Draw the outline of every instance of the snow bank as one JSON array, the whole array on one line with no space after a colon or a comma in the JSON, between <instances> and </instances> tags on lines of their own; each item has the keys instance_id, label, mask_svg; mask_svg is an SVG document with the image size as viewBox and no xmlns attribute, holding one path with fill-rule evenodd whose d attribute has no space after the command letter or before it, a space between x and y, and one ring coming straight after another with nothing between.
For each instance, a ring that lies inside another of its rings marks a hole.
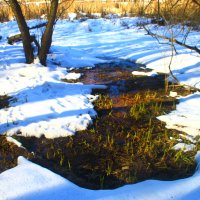
<instances>
[{"instance_id":1,"label":"snow bank","mask_svg":"<svg viewBox=\"0 0 200 200\"><path fill-rule=\"evenodd\" d=\"M18 166L12 169L8 170L0 175L0 199L4 200L7 199L46 199L73 199L76 192L76 198L74 199L79 199L84 198L84 195L79 188L65 179L55 174L48 170L30 162L22 157L18 157Z\"/></svg>"},{"instance_id":2,"label":"snow bank","mask_svg":"<svg viewBox=\"0 0 200 200\"><path fill-rule=\"evenodd\" d=\"M96 98L90 94L92 88L103 86L76 84L68 84L60 81L61 78L71 76L67 75L66 68L85 67L92 67L96 64L111 59L126 59L143 64L157 72L169 72L168 68L171 58L171 46L158 44L154 39L147 35L145 35L145 31L137 27L138 22L138 18L120 18L115 19L98 19L81 22L77 20L73 21L66 20L58 21L55 29L51 51L49 58L48 67L43 67L36 63L29 65L24 64L25 61L21 42L11 46L7 44L6 39L7 35L13 35L19 31L15 21L4 23L0 23L0 34L3 38L0 42L0 95L6 94L13 97L10 103L10 108L0 109L0 133L6 133L10 135L19 130L23 135L34 135L39 137L43 134L47 137L52 138L74 134L75 131L85 129L92 121L92 117L96 115L91 102ZM89 200L102 199L125 199L143 200L152 199L156 200L165 199L191 199L195 200L200 199L200 175L199 170L190 178L174 181L155 181L151 180L131 185L125 186L115 190L97 191L92 191L80 188L63 178L55 174L20 157L18 166L5 172L0 175L0 199L42 199L40 200L49 199L85 199ZM159 117L159 119L166 122L168 128L175 128L193 136L199 135L200 107L200 94L196 93L187 97L181 98L176 110L167 115ZM172 71L181 83L191 85L200 88L200 58L198 54L182 47L176 46L179 54L174 56L171 66ZM186 43L199 45L200 37L199 32L192 31ZM34 19L28 22L30 26L37 23ZM198 155L198 163L200 163L199 154Z\"/></svg>"},{"instance_id":3,"label":"snow bank","mask_svg":"<svg viewBox=\"0 0 200 200\"><path fill-rule=\"evenodd\" d=\"M63 68L59 68L51 67L47 68L36 64L29 65L21 64L11 64L7 69L0 72L2 75L0 79L3 86L0 89L0 94L12 95L12 99L10 102L10 108L0 109L0 132L9 135L19 132L26 136L34 136L39 137L44 134L48 138L52 138L71 135L77 131L86 129L88 125L92 123L92 119L96 114L90 99L94 97L90 95L92 88L103 88L105 86L76 84L68 84L60 81L61 77L65 76L66 72Z\"/></svg>"},{"instance_id":4,"label":"snow bank","mask_svg":"<svg viewBox=\"0 0 200 200\"><path fill-rule=\"evenodd\" d=\"M123 187L117 189L111 190L102 190L94 191L81 188L75 185L69 181L63 178L44 168L32 163L24 158L19 156L18 161L18 166L15 167L0 174L0 199L5 200L5 199L9 200L13 199L28 200L35 199L40 200L53 200L57 199L80 200L139 200L161 200L177 199L186 200L190 199L194 200L198 200L200 195L200 174L198 169L195 174L191 177L174 181L162 181L150 180L131 185L127 185ZM198 154L197 159L199 163L200 154Z\"/></svg>"}]
</instances>

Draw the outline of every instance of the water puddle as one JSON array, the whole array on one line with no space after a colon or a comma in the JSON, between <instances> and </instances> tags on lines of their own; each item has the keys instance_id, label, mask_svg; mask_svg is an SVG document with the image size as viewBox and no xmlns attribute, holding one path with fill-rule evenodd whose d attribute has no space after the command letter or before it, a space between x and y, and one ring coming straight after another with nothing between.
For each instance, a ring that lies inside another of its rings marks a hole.
<instances>
[{"instance_id":1,"label":"water puddle","mask_svg":"<svg viewBox=\"0 0 200 200\"><path fill-rule=\"evenodd\" d=\"M94 68L88 69L83 69L83 68L71 71L73 72L82 74L82 77L77 81L79 81L85 84L102 84L107 86L107 91L98 90L94 90L92 94L107 94L111 98L112 102L112 112L119 111L123 112L132 106L132 97L139 92L142 94L148 91L152 93L156 91L162 90L162 93L164 93L165 75L158 75L153 77L143 76L133 76L131 71L137 71L148 72L152 70L146 69L144 65L133 63L135 62L120 60L112 61L105 63L97 64Z\"/></svg>"}]
</instances>

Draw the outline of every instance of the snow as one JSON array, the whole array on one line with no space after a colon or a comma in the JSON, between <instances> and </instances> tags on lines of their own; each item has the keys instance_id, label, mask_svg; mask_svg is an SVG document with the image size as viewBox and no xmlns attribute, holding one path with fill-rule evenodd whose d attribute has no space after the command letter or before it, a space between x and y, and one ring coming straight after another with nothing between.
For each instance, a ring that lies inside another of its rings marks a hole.
<instances>
[{"instance_id":1,"label":"snow","mask_svg":"<svg viewBox=\"0 0 200 200\"><path fill-rule=\"evenodd\" d=\"M18 166L15 167L0 174L0 199L4 200L12 199L29 200L33 199L42 200L47 200L64 199L73 200L77 199L86 200L122 200L120 199L129 200L161 200L159 199L166 200L171 199L182 200L186 200L190 199L194 200L198 200L200 195L200 173L198 168L194 175L188 178L178 180L174 181L164 181L150 180L141 182L136 184L128 185L122 187L117 189L111 190L102 190L94 191L78 187L69 181L54 173L29 161L22 157L18 157ZM196 157L197 162L199 163L200 157L199 152Z\"/></svg>"},{"instance_id":2,"label":"snow","mask_svg":"<svg viewBox=\"0 0 200 200\"><path fill-rule=\"evenodd\" d=\"M63 136L73 135L75 131L86 129L88 125L92 123L92 117L95 117L96 113L94 110L89 98L92 88L104 88L103 86L93 85L83 85L82 83L76 84L68 84L60 81L61 77L64 76L65 70L60 70L56 68L47 68L33 64L34 65L16 64L12 64L8 69L1 72L1 83L5 86L0 89L0 95L6 94L11 95L13 98L10 103L10 107L0 111L0 118L1 122L0 127L0 132L6 132L8 136L20 131L22 135L39 137L44 134L47 138L51 138Z\"/></svg>"},{"instance_id":3,"label":"snow","mask_svg":"<svg viewBox=\"0 0 200 200\"><path fill-rule=\"evenodd\" d=\"M195 149L195 145L193 144L178 143L172 148L175 150L183 150L185 152L189 151L193 151Z\"/></svg>"},{"instance_id":4,"label":"snow","mask_svg":"<svg viewBox=\"0 0 200 200\"><path fill-rule=\"evenodd\" d=\"M77 14L75 13L68 13L68 16L69 20L74 20L77 16Z\"/></svg>"},{"instance_id":5,"label":"snow","mask_svg":"<svg viewBox=\"0 0 200 200\"><path fill-rule=\"evenodd\" d=\"M70 73L66 74L63 78L64 79L70 80L74 80L78 79L83 75L80 73Z\"/></svg>"},{"instance_id":6,"label":"snow","mask_svg":"<svg viewBox=\"0 0 200 200\"><path fill-rule=\"evenodd\" d=\"M9 142L13 143L19 147L22 147L22 144L18 141L15 139L11 137L7 136L6 138L8 142Z\"/></svg>"},{"instance_id":7,"label":"snow","mask_svg":"<svg viewBox=\"0 0 200 200\"><path fill-rule=\"evenodd\" d=\"M0 198L3 199L63 199L68 196L72 199L73 195L73 191L76 191L77 199L80 199L77 197L85 196L82 192L81 196L78 195L78 187L65 180L65 179L53 173L48 170L41 167L30 162L22 157L18 157L18 166L10 170L8 170L0 175ZM14 187L10 188L14 183ZM8 179L9 176L9 181Z\"/></svg>"},{"instance_id":8,"label":"snow","mask_svg":"<svg viewBox=\"0 0 200 200\"><path fill-rule=\"evenodd\" d=\"M135 76L156 76L157 74L157 73L153 71L149 72L142 72L138 71L134 71L131 73Z\"/></svg>"},{"instance_id":9,"label":"snow","mask_svg":"<svg viewBox=\"0 0 200 200\"><path fill-rule=\"evenodd\" d=\"M69 69L80 67L93 67L98 63L103 63L115 59L127 60L143 64L154 71L145 75L152 75L159 72L168 73L171 59L171 49L169 45L158 44L156 40L146 34L138 25L145 18L126 18L110 17L110 19L89 19L85 21L73 20L77 15L69 14L70 20L59 20L55 28L51 52L48 57L48 67L41 66L36 59L33 64L26 65L21 42L11 46L7 44L6 37L19 32L15 21L0 23L0 34L2 38L0 42L0 95L7 95L12 97L9 108L0 109L0 133L10 136L17 132L25 136L34 136L39 137L43 135L50 138L72 135L78 130L86 129L96 114L92 103L97 97L91 94L92 88L105 88L105 86L95 85L85 85L81 83L65 83L60 79L77 79L82 75L70 73ZM200 175L199 170L191 177L175 181L158 181L150 180L113 190L99 191L91 191L78 187L67 180L47 170L20 157L17 166L0 174L0 199L97 199L173 199L200 199ZM166 123L166 127L180 130L186 133L185 137L193 141L194 137L199 136L200 132L200 92L182 98L177 94L170 94L179 97L179 102L175 111L157 118ZM173 58L171 68L174 74L182 84L200 88L200 56L196 53L182 47L175 45L178 52ZM192 30L186 44L199 46L200 33ZM148 25L153 30L168 33L165 28L154 25ZM42 21L30 20L28 23L30 27ZM189 148L184 144L178 144L180 148ZM144 75L139 72L134 72L133 75ZM197 157L198 165L200 162L199 153ZM38 29L34 34L41 35ZM181 34L178 39L183 39Z\"/></svg>"},{"instance_id":10,"label":"snow","mask_svg":"<svg viewBox=\"0 0 200 200\"><path fill-rule=\"evenodd\" d=\"M166 127L170 129L174 129L182 131L186 133L191 136L195 137L199 135L200 135L200 93L198 92L188 96L179 98L180 103L176 106L176 110L173 111L166 115L160 116L159 115L158 119L165 122L166 123Z\"/></svg>"},{"instance_id":11,"label":"snow","mask_svg":"<svg viewBox=\"0 0 200 200\"><path fill-rule=\"evenodd\" d=\"M6 36L18 32L16 22L12 21L6 23L0 24L0 33L3 37L0 43L0 51L1 55L0 64L0 80L3 87L0 88L0 95L6 94L14 97L9 108L0 110L0 117L1 123L0 128L0 132L11 135L18 131L22 132L23 135L34 135L38 137L44 135L49 138L72 135L75 131L85 129L88 125L92 123L92 119L95 115L95 112L88 96L93 88L98 86L87 86L80 83L76 84L69 84L59 81L62 79L76 79L80 78L80 74L71 73L66 70L78 67L93 67L98 63L108 62L111 59L121 59L138 62L154 70L145 74L148 76L154 76L158 72L169 72L168 68L171 58L171 47L168 45L160 45L152 37L145 35L145 31L137 25L146 20L143 18L121 18L103 19L89 19L85 21L73 20L74 21L64 20L58 21L55 29L49 62L47 69L40 65L36 59L35 64L28 65L24 64L24 57L21 42L11 46L6 44ZM181 47L177 46L178 54L174 56L171 65L174 75L179 79L180 83L193 86L200 88L200 58L196 53ZM189 115L185 120L187 124L183 131L195 130L191 134L195 135L199 134L199 126L190 124ZM174 128L175 126L182 130L182 125L184 124L183 117L175 118L178 120L171 119L177 125L167 125L167 127ZM200 39L199 32L191 31L191 41L188 40L189 45ZM194 105L190 104L191 110L199 109L193 106L200 102L197 97ZM29 23L30 27L42 21L30 20ZM134 71L132 75L144 75L143 72ZM160 32L164 29L152 26L152 29ZM197 115L192 123L194 124L199 120L199 116ZM165 122L169 121L169 117L165 116L166 119L162 118ZM35 34L40 34L38 30ZM76 15L70 14L71 17Z\"/></svg>"},{"instance_id":12,"label":"snow","mask_svg":"<svg viewBox=\"0 0 200 200\"><path fill-rule=\"evenodd\" d=\"M177 97L178 95L178 93L176 92L170 91L170 92L169 96L172 97Z\"/></svg>"}]
</instances>

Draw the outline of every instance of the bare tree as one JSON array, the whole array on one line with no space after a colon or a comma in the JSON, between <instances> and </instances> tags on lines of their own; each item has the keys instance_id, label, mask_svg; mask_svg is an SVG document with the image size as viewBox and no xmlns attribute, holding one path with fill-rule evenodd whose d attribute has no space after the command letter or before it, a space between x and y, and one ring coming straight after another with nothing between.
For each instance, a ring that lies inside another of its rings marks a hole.
<instances>
[{"instance_id":1,"label":"bare tree","mask_svg":"<svg viewBox=\"0 0 200 200\"><path fill-rule=\"evenodd\" d=\"M55 24L57 20L57 13L59 17L67 8L65 9L62 8L61 13L58 13L59 0L51 0L50 2L50 6L47 5L48 9L47 18L47 22L46 27L43 34L42 35L41 42L38 42L35 38L30 35L29 28L27 25L25 18L23 14L21 6L18 0L6 0L6 3L10 6L18 24L19 29L21 33L21 36L23 44L24 51L27 63L32 63L34 60L34 56L33 51L32 42L36 42L35 43L38 48L38 56L40 61L42 65L46 65L47 55L51 46L54 27ZM67 0L65 1L73 2L73 0Z\"/></svg>"}]
</instances>

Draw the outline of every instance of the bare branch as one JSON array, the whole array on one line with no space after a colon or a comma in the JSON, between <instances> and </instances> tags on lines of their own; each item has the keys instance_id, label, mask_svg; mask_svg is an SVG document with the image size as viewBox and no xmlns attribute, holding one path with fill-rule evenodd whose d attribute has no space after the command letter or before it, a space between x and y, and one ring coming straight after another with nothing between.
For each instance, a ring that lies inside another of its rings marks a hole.
<instances>
[{"instance_id":1,"label":"bare branch","mask_svg":"<svg viewBox=\"0 0 200 200\"><path fill-rule=\"evenodd\" d=\"M172 38L167 37L162 35L160 35L153 33L144 26L143 26L147 33L147 35L149 35L156 38L161 38L167 40L172 43L175 43L179 45L194 51L198 53L199 55L200 53L200 49L199 49L195 46L191 46L177 40L172 37Z\"/></svg>"},{"instance_id":2,"label":"bare branch","mask_svg":"<svg viewBox=\"0 0 200 200\"><path fill-rule=\"evenodd\" d=\"M172 3L171 10L178 4L180 0L177 0L173 5Z\"/></svg>"},{"instance_id":3,"label":"bare branch","mask_svg":"<svg viewBox=\"0 0 200 200\"><path fill-rule=\"evenodd\" d=\"M150 0L150 2L145 6L144 11L145 13L146 10L150 5L151 4L155 1L154 0Z\"/></svg>"},{"instance_id":4,"label":"bare branch","mask_svg":"<svg viewBox=\"0 0 200 200\"><path fill-rule=\"evenodd\" d=\"M170 74L172 77L176 82L177 83L179 83L178 79L175 77L171 69L172 59L173 61L175 46L174 48L174 44L172 41L171 46L171 55L170 62L168 66L170 73Z\"/></svg>"},{"instance_id":5,"label":"bare branch","mask_svg":"<svg viewBox=\"0 0 200 200\"><path fill-rule=\"evenodd\" d=\"M199 0L193 0L191 1L200 7L200 2L197 1Z\"/></svg>"}]
</instances>

